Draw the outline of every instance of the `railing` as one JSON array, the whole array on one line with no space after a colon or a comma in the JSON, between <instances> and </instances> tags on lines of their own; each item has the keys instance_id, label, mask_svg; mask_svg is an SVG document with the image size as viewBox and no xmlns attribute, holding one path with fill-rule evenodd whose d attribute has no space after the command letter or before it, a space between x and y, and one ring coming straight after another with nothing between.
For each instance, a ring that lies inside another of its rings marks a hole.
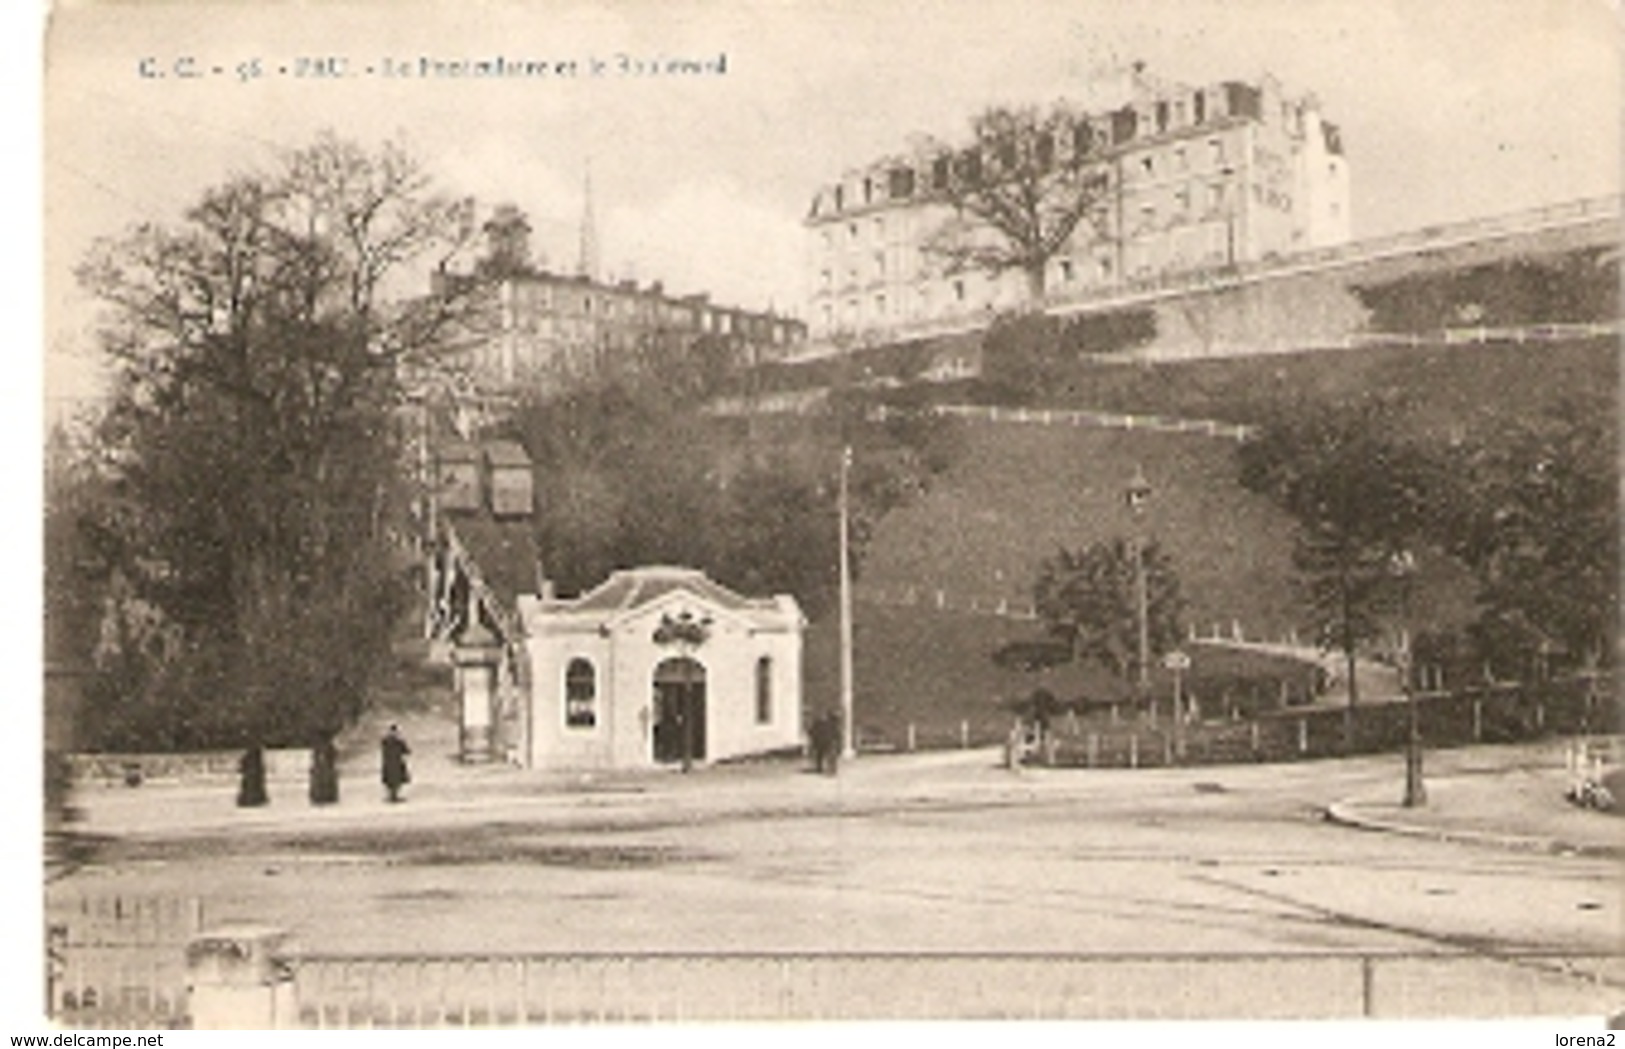
<instances>
[{"instance_id":1,"label":"railing","mask_svg":"<svg viewBox=\"0 0 1625 1049\"><path fill-rule=\"evenodd\" d=\"M1129 954L686 952L668 953L483 954L434 957L391 955L305 955L295 962L299 1024L306 1027L491 1027L560 1024L814 1020L1027 1019L1063 1020L1408 1018L1603 1015L1617 1009L1625 989L1625 956L1609 953L1133 953Z\"/></svg>"},{"instance_id":2,"label":"railing","mask_svg":"<svg viewBox=\"0 0 1625 1049\"><path fill-rule=\"evenodd\" d=\"M203 929L204 909L197 899L170 897L48 895L46 910L46 1014L57 1023L76 1028L167 1028L188 1026L184 953L187 942Z\"/></svg>"},{"instance_id":3,"label":"railing","mask_svg":"<svg viewBox=\"0 0 1625 1049\"><path fill-rule=\"evenodd\" d=\"M239 776L242 750L222 751L217 750L176 753L77 753L66 755L71 781L77 785L109 787L118 786L134 787L146 782L212 783L228 782ZM309 749L273 748L264 752L267 777L274 779L296 779L307 775L310 758Z\"/></svg>"},{"instance_id":4,"label":"railing","mask_svg":"<svg viewBox=\"0 0 1625 1049\"><path fill-rule=\"evenodd\" d=\"M1243 442L1255 433L1254 428L1215 420L1100 411L970 405L933 405L927 410L934 415L979 420L991 423L1010 423L1202 435ZM883 419L891 410L881 406L876 411Z\"/></svg>"},{"instance_id":5,"label":"railing","mask_svg":"<svg viewBox=\"0 0 1625 1049\"><path fill-rule=\"evenodd\" d=\"M967 594L937 587L891 586L866 584L855 589L853 597L859 603L891 607L921 608L935 611L987 616L1025 622L1035 621L1039 618L1036 606L1030 599L1003 596Z\"/></svg>"},{"instance_id":6,"label":"railing","mask_svg":"<svg viewBox=\"0 0 1625 1049\"><path fill-rule=\"evenodd\" d=\"M1070 1020L1411 1018L1602 1015L1617 1009L1625 989L1625 954L1589 951L1485 952L1102 953L926 952L605 952L422 954L299 953L287 958L295 1025L310 1028L508 1027L559 1024L812 1020L1030 1019ZM124 915L107 929L149 928L143 936L57 937L49 942L51 1020L68 1027L143 1029L191 1026L184 938L201 929L201 912L194 901L135 904L114 898L85 905L85 914ZM143 921L128 922L131 906L149 908ZM100 951L86 967L85 951Z\"/></svg>"},{"instance_id":7,"label":"railing","mask_svg":"<svg viewBox=\"0 0 1625 1049\"><path fill-rule=\"evenodd\" d=\"M1206 696L1200 708L1218 717L1172 724L1168 697L1159 700L1163 715L1154 722L1147 713L1119 720L1100 716L1062 718L1053 727L1051 743L1032 757L1054 766L1131 768L1290 761L1400 750L1409 736L1409 710L1404 702L1367 703L1356 707L1289 708L1246 718L1226 718L1220 697ZM1528 685L1512 683L1448 693L1421 694L1416 697L1419 726L1426 747L1449 747L1478 743L1509 742L1566 734L1615 733L1621 728L1609 680L1578 678Z\"/></svg>"}]
</instances>

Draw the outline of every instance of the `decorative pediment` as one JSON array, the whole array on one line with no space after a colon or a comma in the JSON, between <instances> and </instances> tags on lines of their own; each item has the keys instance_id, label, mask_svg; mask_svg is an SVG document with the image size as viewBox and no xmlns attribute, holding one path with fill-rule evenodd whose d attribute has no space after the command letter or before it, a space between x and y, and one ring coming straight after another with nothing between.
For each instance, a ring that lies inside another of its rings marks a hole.
<instances>
[{"instance_id":1,"label":"decorative pediment","mask_svg":"<svg viewBox=\"0 0 1625 1049\"><path fill-rule=\"evenodd\" d=\"M698 615L687 609L676 612L667 612L662 615L652 634L652 639L656 645L692 649L700 647L709 639L713 620L710 615L702 613Z\"/></svg>"},{"instance_id":2,"label":"decorative pediment","mask_svg":"<svg viewBox=\"0 0 1625 1049\"><path fill-rule=\"evenodd\" d=\"M594 631L604 635L623 632L642 633L651 638L664 627L663 635L676 643L703 620L709 633L721 630L748 632L798 630L804 625L797 604L788 596L760 599L747 598L719 585L696 569L656 566L617 571L605 582L574 599L543 602L528 598L520 599L527 619L533 619L536 628L554 632Z\"/></svg>"}]
</instances>

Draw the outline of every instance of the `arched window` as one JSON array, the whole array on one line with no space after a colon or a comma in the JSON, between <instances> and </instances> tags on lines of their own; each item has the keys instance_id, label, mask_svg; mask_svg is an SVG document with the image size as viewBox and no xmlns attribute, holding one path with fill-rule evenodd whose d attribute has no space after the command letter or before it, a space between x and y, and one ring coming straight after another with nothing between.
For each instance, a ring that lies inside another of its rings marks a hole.
<instances>
[{"instance_id":1,"label":"arched window","mask_svg":"<svg viewBox=\"0 0 1625 1049\"><path fill-rule=\"evenodd\" d=\"M772 720L772 670L771 659L767 656L761 656L756 663L756 720L758 724L769 724Z\"/></svg>"},{"instance_id":2,"label":"arched window","mask_svg":"<svg viewBox=\"0 0 1625 1049\"><path fill-rule=\"evenodd\" d=\"M571 659L565 674L565 721L569 728L593 728L596 724L596 672L590 661L582 658Z\"/></svg>"}]
</instances>

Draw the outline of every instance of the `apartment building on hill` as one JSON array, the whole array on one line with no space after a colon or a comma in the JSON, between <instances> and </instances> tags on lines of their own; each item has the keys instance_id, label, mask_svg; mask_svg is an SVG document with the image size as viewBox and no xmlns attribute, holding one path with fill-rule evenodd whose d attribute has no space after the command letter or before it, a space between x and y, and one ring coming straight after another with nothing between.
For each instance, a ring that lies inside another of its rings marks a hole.
<instances>
[{"instance_id":1,"label":"apartment building on hill","mask_svg":"<svg viewBox=\"0 0 1625 1049\"><path fill-rule=\"evenodd\" d=\"M555 389L581 375L643 364L661 356L679 361L703 352L709 366L739 367L784 357L806 338L806 324L792 317L715 303L708 294L672 295L658 281L644 286L632 280L602 280L583 263L571 274L531 264L525 239L530 230L517 210L508 205L497 210L500 219L487 224L488 251L478 266L480 307L462 339L462 369L475 390L505 396L539 388ZM442 293L459 281L474 281L476 274L435 274L435 293Z\"/></svg>"},{"instance_id":2,"label":"apartment building on hill","mask_svg":"<svg viewBox=\"0 0 1625 1049\"><path fill-rule=\"evenodd\" d=\"M1347 242L1351 237L1349 171L1338 126L1324 119L1314 95L1289 95L1273 76L1192 86L1153 79L1137 64L1096 80L1086 101L1061 103L1072 132L1054 147L1095 166L1101 213L1079 226L1066 247L1051 260L1044 285L1052 299L1177 273L1219 268ZM904 151L852 170L816 191L807 214L810 336L816 340L884 333L947 318L991 312L1020 303L1028 295L1024 274L955 268L931 244L953 213L944 193L966 148L921 138Z\"/></svg>"}]
</instances>

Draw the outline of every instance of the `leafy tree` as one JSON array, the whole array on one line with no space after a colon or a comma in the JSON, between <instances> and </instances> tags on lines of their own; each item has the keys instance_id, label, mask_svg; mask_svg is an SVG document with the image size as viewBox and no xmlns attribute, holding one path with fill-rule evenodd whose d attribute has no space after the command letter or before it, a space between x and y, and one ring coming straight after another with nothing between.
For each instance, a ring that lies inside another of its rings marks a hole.
<instances>
[{"instance_id":1,"label":"leafy tree","mask_svg":"<svg viewBox=\"0 0 1625 1049\"><path fill-rule=\"evenodd\" d=\"M1438 491L1442 476L1434 459L1417 446L1393 437L1396 427L1390 407L1371 400L1340 406L1320 404L1276 419L1240 448L1241 480L1246 487L1274 498L1300 524L1292 559L1306 591L1312 626L1320 645L1345 654L1351 706L1359 701L1355 656L1362 645L1378 637L1405 581L1393 572L1396 557L1409 551L1428 534L1431 493Z\"/></svg>"},{"instance_id":2,"label":"leafy tree","mask_svg":"<svg viewBox=\"0 0 1625 1049\"><path fill-rule=\"evenodd\" d=\"M482 227L486 240L485 250L476 261L476 270L482 275L496 279L526 275L533 272L529 239L532 228L525 213L512 203L498 204Z\"/></svg>"},{"instance_id":3,"label":"leafy tree","mask_svg":"<svg viewBox=\"0 0 1625 1049\"><path fill-rule=\"evenodd\" d=\"M839 442L833 433L815 432L795 447L743 447L734 428L697 412L693 401L673 399L655 376L644 372L604 386L584 386L521 404L510 425L535 462L538 499L537 538L545 570L563 592L579 592L596 584L615 568L659 562L688 564L745 593L786 592L794 594L813 619L832 603L837 584L838 536L836 496ZM922 441L920 449L889 435L890 422L867 428L849 479L855 566L884 514L919 495L932 473L934 427L900 427L899 434ZM833 416L818 423L838 432L841 422L863 423ZM855 402L846 408L860 418L863 405Z\"/></svg>"},{"instance_id":4,"label":"leafy tree","mask_svg":"<svg viewBox=\"0 0 1625 1049\"><path fill-rule=\"evenodd\" d=\"M44 642L46 665L75 671L92 666L106 591L106 582L92 538L84 526L102 509L97 505L105 491L87 451L77 446L68 425L58 423L47 434L44 468Z\"/></svg>"},{"instance_id":5,"label":"leafy tree","mask_svg":"<svg viewBox=\"0 0 1625 1049\"><path fill-rule=\"evenodd\" d=\"M941 146L932 188L953 211L932 239L931 250L957 268L974 267L996 275L1014 269L1024 273L1030 298L1036 301L1044 296L1048 264L1070 244L1080 226L1100 227L1109 184L1106 169L1094 153L1088 128L1063 106L1045 112L1035 107L992 107L972 118L972 145L961 150Z\"/></svg>"},{"instance_id":6,"label":"leafy tree","mask_svg":"<svg viewBox=\"0 0 1625 1049\"><path fill-rule=\"evenodd\" d=\"M1507 326L1563 322L1606 322L1619 316L1620 272L1618 253L1610 249L1584 249L1553 256L1523 256L1445 272L1412 274L1379 283L1356 286L1353 291L1370 313L1370 326L1377 331L1433 332L1448 327L1468 325Z\"/></svg>"},{"instance_id":7,"label":"leafy tree","mask_svg":"<svg viewBox=\"0 0 1625 1049\"><path fill-rule=\"evenodd\" d=\"M1034 589L1035 605L1051 636L1069 646L1074 659L1097 661L1127 681L1139 672L1139 628L1137 588L1133 540L1118 538L1071 551L1064 549L1042 563ZM1158 544L1148 541L1142 550L1146 585L1149 655L1153 658L1177 647L1182 635L1181 619L1185 605L1174 563Z\"/></svg>"},{"instance_id":8,"label":"leafy tree","mask_svg":"<svg viewBox=\"0 0 1625 1049\"><path fill-rule=\"evenodd\" d=\"M1075 353L1109 354L1137 348L1155 340L1158 332L1156 311L1149 308L1135 308L1084 314L1067 319L1062 330L1062 342Z\"/></svg>"},{"instance_id":9,"label":"leafy tree","mask_svg":"<svg viewBox=\"0 0 1625 1049\"><path fill-rule=\"evenodd\" d=\"M1460 504L1468 508L1474 527L1458 532L1458 550L1481 577L1481 615L1476 631L1490 655L1508 656L1523 669L1530 654L1542 648L1566 652L1571 659L1612 664L1619 623L1620 534L1616 407L1611 396L1599 394L1593 403L1569 403L1519 423L1491 449L1482 450L1460 471L1466 482Z\"/></svg>"},{"instance_id":10,"label":"leafy tree","mask_svg":"<svg viewBox=\"0 0 1625 1049\"><path fill-rule=\"evenodd\" d=\"M372 152L326 134L271 166L209 189L174 228L147 223L98 244L79 270L80 279L108 305L102 341L117 370L116 388L98 433L110 503L94 520L123 612L151 613L146 638L112 629L98 719L106 745L176 747L307 741L315 730L334 730L358 713L389 651L389 640L404 599L399 523L407 500L395 417L403 368L429 366L464 300L456 295L394 300L390 282L417 264L457 251L471 235L471 207L435 194L417 162L393 145Z\"/></svg>"},{"instance_id":11,"label":"leafy tree","mask_svg":"<svg viewBox=\"0 0 1625 1049\"><path fill-rule=\"evenodd\" d=\"M1068 356L1062 352L1060 341L1061 324L1057 319L1043 314L1025 312L998 315L983 336L981 380L998 399L1019 403L1030 403L1054 388L1063 377Z\"/></svg>"},{"instance_id":12,"label":"leafy tree","mask_svg":"<svg viewBox=\"0 0 1625 1049\"><path fill-rule=\"evenodd\" d=\"M1106 354L1125 351L1154 340L1158 331L1154 312L1150 310L1119 310L1064 319L1029 311L1018 311L997 315L982 336L981 380L994 397L1017 404L1056 398L1056 391L1075 377L1072 368L1081 353Z\"/></svg>"}]
</instances>

